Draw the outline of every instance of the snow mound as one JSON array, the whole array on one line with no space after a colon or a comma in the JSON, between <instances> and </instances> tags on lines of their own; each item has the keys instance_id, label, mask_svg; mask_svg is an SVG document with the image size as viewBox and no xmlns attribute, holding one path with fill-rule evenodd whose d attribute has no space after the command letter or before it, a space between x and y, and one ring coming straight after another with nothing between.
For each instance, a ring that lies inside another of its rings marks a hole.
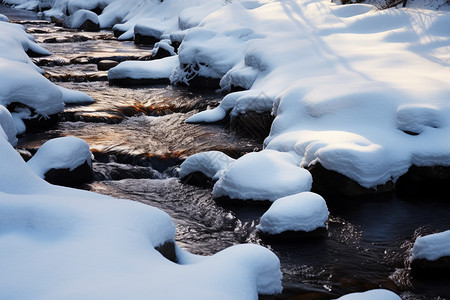
<instances>
[{"instance_id":1,"label":"snow mound","mask_svg":"<svg viewBox=\"0 0 450 300\"><path fill-rule=\"evenodd\" d=\"M89 21L93 23L94 24L99 25L99 20L98 15L93 12L88 10L80 9L75 12L70 16L69 21L68 27L73 28L80 28L85 22Z\"/></svg>"},{"instance_id":2,"label":"snow mound","mask_svg":"<svg viewBox=\"0 0 450 300\"><path fill-rule=\"evenodd\" d=\"M92 155L90 151L89 146L85 141L76 137L71 137L63 137L52 139L43 144L32 158L28 161L28 165L36 174L42 178L44 178L45 173L51 169L68 169L71 171L80 166L86 162L91 166L92 162L91 159Z\"/></svg>"},{"instance_id":3,"label":"snow mound","mask_svg":"<svg viewBox=\"0 0 450 300\"><path fill-rule=\"evenodd\" d=\"M236 160L219 151L209 151L192 155L185 160L180 166L179 177L183 178L195 172L201 172L209 178L214 180L218 179L228 166Z\"/></svg>"},{"instance_id":4,"label":"snow mound","mask_svg":"<svg viewBox=\"0 0 450 300\"><path fill-rule=\"evenodd\" d=\"M94 101L90 96L85 93L79 91L73 90L68 89L63 87L59 87L62 93L62 101L66 104L87 104L94 103Z\"/></svg>"},{"instance_id":5,"label":"snow mound","mask_svg":"<svg viewBox=\"0 0 450 300\"><path fill-rule=\"evenodd\" d=\"M9 22L9 21L8 17L2 14L0 14L0 22Z\"/></svg>"},{"instance_id":6,"label":"snow mound","mask_svg":"<svg viewBox=\"0 0 450 300\"><path fill-rule=\"evenodd\" d=\"M310 192L303 192L298 194L292 195L278 199L274 202L268 210L261 218L260 223L257 227L257 229L269 234L279 234L286 231L299 231L310 232L319 228L325 228L329 213L325 200L320 195Z\"/></svg>"},{"instance_id":7,"label":"snow mound","mask_svg":"<svg viewBox=\"0 0 450 300\"><path fill-rule=\"evenodd\" d=\"M417 238L414 244L410 260L419 259L425 259L430 261L434 261L442 257L450 256L450 230L442 232L428 235Z\"/></svg>"},{"instance_id":8,"label":"snow mound","mask_svg":"<svg viewBox=\"0 0 450 300\"><path fill-rule=\"evenodd\" d=\"M178 60L178 56L170 56L162 59L147 61L125 61L116 66L108 71L108 78L109 80L130 78L135 79L168 79L172 73L172 72L179 63Z\"/></svg>"},{"instance_id":9,"label":"snow mound","mask_svg":"<svg viewBox=\"0 0 450 300\"><path fill-rule=\"evenodd\" d=\"M216 198L224 196L234 199L253 200L265 200L274 201L279 198L290 195L310 190L312 183L312 178L310 173L306 170L299 167L293 156L288 153L280 153L276 151L268 150L258 152L253 152L245 155L232 164L222 173L220 178L213 187L213 196Z\"/></svg>"},{"instance_id":10,"label":"snow mound","mask_svg":"<svg viewBox=\"0 0 450 300\"><path fill-rule=\"evenodd\" d=\"M364 292L357 293L353 293L346 295L342 296L336 300L362 300L360 299L369 300L381 300L379 299L388 300L400 300L401 298L396 294L395 293L388 290L382 289L374 289L376 290L372 290Z\"/></svg>"}]
</instances>

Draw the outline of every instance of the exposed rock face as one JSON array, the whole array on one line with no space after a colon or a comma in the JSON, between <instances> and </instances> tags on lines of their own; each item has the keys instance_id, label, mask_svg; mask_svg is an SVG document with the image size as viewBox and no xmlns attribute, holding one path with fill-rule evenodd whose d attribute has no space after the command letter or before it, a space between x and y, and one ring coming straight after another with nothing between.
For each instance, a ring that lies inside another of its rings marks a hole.
<instances>
[{"instance_id":1,"label":"exposed rock face","mask_svg":"<svg viewBox=\"0 0 450 300\"><path fill-rule=\"evenodd\" d=\"M366 188L360 185L355 181L335 171L329 170L323 167L320 163L316 163L316 164L308 168L313 177L312 191L316 192L319 194L335 194L356 197L364 195L388 192L394 191L395 186L393 182L388 182L384 185L380 185L375 188Z\"/></svg>"},{"instance_id":2,"label":"exposed rock face","mask_svg":"<svg viewBox=\"0 0 450 300\"><path fill-rule=\"evenodd\" d=\"M419 258L421 259L414 259L411 263L411 271L413 276L424 277L434 277L432 278L441 277L445 277L450 278L450 256L445 256L433 261L425 259Z\"/></svg>"},{"instance_id":3,"label":"exposed rock face","mask_svg":"<svg viewBox=\"0 0 450 300\"><path fill-rule=\"evenodd\" d=\"M71 171L67 168L61 169L51 169L45 173L44 178L47 182L58 185L73 187L76 187L91 181L93 176L93 171L91 165L87 162L84 163Z\"/></svg>"}]
</instances>

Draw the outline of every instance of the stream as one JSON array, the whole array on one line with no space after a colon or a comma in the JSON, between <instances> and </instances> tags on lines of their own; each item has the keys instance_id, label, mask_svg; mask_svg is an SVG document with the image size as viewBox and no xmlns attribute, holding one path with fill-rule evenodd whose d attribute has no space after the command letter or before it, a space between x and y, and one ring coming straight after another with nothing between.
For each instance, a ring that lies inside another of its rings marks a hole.
<instances>
[{"instance_id":1,"label":"stream","mask_svg":"<svg viewBox=\"0 0 450 300\"><path fill-rule=\"evenodd\" d=\"M69 135L76 136L88 142L94 155L94 181L83 188L99 193L140 202L160 208L171 216L177 227L176 241L183 249L196 254L211 255L229 246L240 243L257 243L269 248L277 254L281 262L284 292L275 299L333 299L347 293L385 287L397 293L404 299L450 299L450 279L413 278L408 269L409 252L417 236L450 229L450 203L446 196L400 196L396 194L387 194L357 198L325 197L330 213L327 237L302 241L267 243L253 233L259 219L268 207L237 205L222 207L211 198L212 187L198 187L181 183L177 177L177 168L186 157L203 151L218 150L236 158L248 152L262 150L262 138L235 132L226 123L213 125L185 124L185 120L197 112L218 105L223 95L210 91L193 91L183 87L161 85L128 87L109 86L106 71L97 71L98 60L148 59L150 48L116 40L111 31L83 32L57 27L47 21L38 19L35 13L20 11L0 5L0 11L15 22L23 24L42 46L52 52L52 56L33 59L45 72L45 76L56 84L88 93L96 102L90 105L67 106L58 125L45 131L33 130L20 137L18 147L33 152L49 139Z\"/></svg>"}]
</instances>

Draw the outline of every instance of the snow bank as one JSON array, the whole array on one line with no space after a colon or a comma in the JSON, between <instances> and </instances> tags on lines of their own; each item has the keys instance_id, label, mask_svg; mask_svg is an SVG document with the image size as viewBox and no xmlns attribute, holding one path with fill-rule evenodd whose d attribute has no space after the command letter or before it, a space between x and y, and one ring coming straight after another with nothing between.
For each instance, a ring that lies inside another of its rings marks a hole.
<instances>
[{"instance_id":1,"label":"snow bank","mask_svg":"<svg viewBox=\"0 0 450 300\"><path fill-rule=\"evenodd\" d=\"M450 256L450 230L439 233L424 236L417 238L414 244L410 260L419 259L425 259L430 261L434 261L446 256Z\"/></svg>"},{"instance_id":2,"label":"snow bank","mask_svg":"<svg viewBox=\"0 0 450 300\"><path fill-rule=\"evenodd\" d=\"M94 99L88 95L82 92L74 90L72 90L59 86L59 88L62 93L62 101L66 104L89 104L94 102Z\"/></svg>"},{"instance_id":3,"label":"snow bank","mask_svg":"<svg viewBox=\"0 0 450 300\"><path fill-rule=\"evenodd\" d=\"M2 14L0 14L0 21L3 22L9 22L9 21L8 17Z\"/></svg>"},{"instance_id":4,"label":"snow bank","mask_svg":"<svg viewBox=\"0 0 450 300\"><path fill-rule=\"evenodd\" d=\"M260 152L253 152L245 155L232 164L222 173L220 178L213 187L213 196L216 198L224 196L234 199L253 200L265 200L274 201L279 198L290 195L310 190L312 182L312 178L309 172L296 166L296 162L293 156L288 153L280 153L276 151L268 150Z\"/></svg>"},{"instance_id":5,"label":"snow bank","mask_svg":"<svg viewBox=\"0 0 450 300\"><path fill-rule=\"evenodd\" d=\"M269 234L279 234L286 231L299 231L310 232L320 228L326 228L325 224L328 219L329 212L325 201L320 195L310 192L301 193L277 199L265 213L261 218L260 223L257 227L257 229Z\"/></svg>"},{"instance_id":6,"label":"snow bank","mask_svg":"<svg viewBox=\"0 0 450 300\"><path fill-rule=\"evenodd\" d=\"M168 79L175 68L179 63L178 56L170 56L162 59L146 61L125 61L116 66L108 71L108 79L112 80L129 78L134 79Z\"/></svg>"},{"instance_id":7,"label":"snow bank","mask_svg":"<svg viewBox=\"0 0 450 300\"><path fill-rule=\"evenodd\" d=\"M350 293L352 294L345 295L337 299L338 300L362 300L360 299L369 300L381 300L379 299L388 300L400 300L401 298L396 294L388 290L380 289L374 289L376 290L371 290L366 292L354 293Z\"/></svg>"},{"instance_id":8,"label":"snow bank","mask_svg":"<svg viewBox=\"0 0 450 300\"><path fill-rule=\"evenodd\" d=\"M176 264L163 257L155 248L166 243L175 243L175 226L168 215L159 209L137 202L117 199L84 191L50 185L35 174L6 140L5 136L0 135L0 234L0 299L148 299L149 295L154 299L256 299L259 294L281 293L281 275L279 258L269 250L257 245L239 245L224 250L210 257L194 257L177 248L178 253L185 265ZM50 141L64 148L71 148L72 138ZM74 152L82 144L75 141ZM40 151L48 146L44 145Z\"/></svg>"},{"instance_id":9,"label":"snow bank","mask_svg":"<svg viewBox=\"0 0 450 300\"><path fill-rule=\"evenodd\" d=\"M72 28L80 28L85 22L89 21L94 25L99 25L99 19L97 15L93 12L83 9L81 9L76 11L68 18L68 22L67 27Z\"/></svg>"},{"instance_id":10,"label":"snow bank","mask_svg":"<svg viewBox=\"0 0 450 300\"><path fill-rule=\"evenodd\" d=\"M45 173L51 169L68 169L71 171L87 162L90 167L92 163L91 159L92 155L89 146L85 141L76 137L61 137L59 138L51 139L43 144L32 158L28 161L28 165L36 174L42 178L44 178Z\"/></svg>"}]
</instances>

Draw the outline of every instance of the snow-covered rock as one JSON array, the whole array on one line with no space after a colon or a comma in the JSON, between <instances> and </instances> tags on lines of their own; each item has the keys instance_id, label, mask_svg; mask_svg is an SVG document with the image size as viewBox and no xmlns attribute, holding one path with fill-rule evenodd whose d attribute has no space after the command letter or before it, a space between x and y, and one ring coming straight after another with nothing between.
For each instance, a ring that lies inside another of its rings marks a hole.
<instances>
[{"instance_id":1,"label":"snow-covered rock","mask_svg":"<svg viewBox=\"0 0 450 300\"><path fill-rule=\"evenodd\" d=\"M216 180L221 177L222 173L225 172L226 168L236 160L223 153L219 151L209 151L196 154L189 157L180 165L179 178L190 183L192 182L190 177L197 173L201 173L209 179ZM201 183L197 181L193 183Z\"/></svg>"},{"instance_id":2,"label":"snow-covered rock","mask_svg":"<svg viewBox=\"0 0 450 300\"><path fill-rule=\"evenodd\" d=\"M90 96L85 93L79 91L73 90L68 89L63 87L59 87L62 93L62 99L65 104L90 104L94 102L94 100Z\"/></svg>"},{"instance_id":3,"label":"snow-covered rock","mask_svg":"<svg viewBox=\"0 0 450 300\"><path fill-rule=\"evenodd\" d=\"M373 289L375 290L370 290L365 292L353 293L345 295L337 299L338 300L363 300L361 299L368 300L401 300L401 299L398 295L391 291L383 289Z\"/></svg>"},{"instance_id":4,"label":"snow-covered rock","mask_svg":"<svg viewBox=\"0 0 450 300\"><path fill-rule=\"evenodd\" d=\"M265 151L248 153L229 166L220 176L213 189L213 195L215 198L226 197L233 199L252 200L263 200L274 201L279 198L290 195L310 190L312 182L312 178L310 174L307 170L298 167L298 163L290 153L280 153L270 150Z\"/></svg>"},{"instance_id":5,"label":"snow-covered rock","mask_svg":"<svg viewBox=\"0 0 450 300\"><path fill-rule=\"evenodd\" d=\"M179 63L178 56L172 56L164 58L148 61L125 61L108 71L108 79L111 84L125 85L130 84L146 84L169 83L169 78L175 68Z\"/></svg>"},{"instance_id":6,"label":"snow-covered rock","mask_svg":"<svg viewBox=\"0 0 450 300\"><path fill-rule=\"evenodd\" d=\"M329 213L325 200L320 195L310 192L303 192L301 193L292 195L277 199L263 215L257 228L259 230L265 234L274 235L278 235L287 232L312 232L318 229L325 229Z\"/></svg>"},{"instance_id":7,"label":"snow-covered rock","mask_svg":"<svg viewBox=\"0 0 450 300\"><path fill-rule=\"evenodd\" d=\"M428 235L417 238L412 249L410 260L412 270L415 274L424 275L431 275L438 276L449 273L450 267L450 230L442 232Z\"/></svg>"},{"instance_id":8,"label":"snow-covered rock","mask_svg":"<svg viewBox=\"0 0 450 300\"><path fill-rule=\"evenodd\" d=\"M83 9L81 9L76 11L68 18L67 17L67 22L69 22L65 25L70 28L75 28L80 30L89 31L99 31L100 28L98 15L91 11Z\"/></svg>"},{"instance_id":9,"label":"snow-covered rock","mask_svg":"<svg viewBox=\"0 0 450 300\"><path fill-rule=\"evenodd\" d=\"M52 139L43 144L32 158L28 162L28 166L40 177L45 179L49 182L56 184L72 186L87 182L92 179L92 153L90 152L89 145L84 141L76 137L69 136Z\"/></svg>"},{"instance_id":10,"label":"snow-covered rock","mask_svg":"<svg viewBox=\"0 0 450 300\"><path fill-rule=\"evenodd\" d=\"M9 22L9 21L8 17L2 14L0 14L0 22Z\"/></svg>"}]
</instances>

